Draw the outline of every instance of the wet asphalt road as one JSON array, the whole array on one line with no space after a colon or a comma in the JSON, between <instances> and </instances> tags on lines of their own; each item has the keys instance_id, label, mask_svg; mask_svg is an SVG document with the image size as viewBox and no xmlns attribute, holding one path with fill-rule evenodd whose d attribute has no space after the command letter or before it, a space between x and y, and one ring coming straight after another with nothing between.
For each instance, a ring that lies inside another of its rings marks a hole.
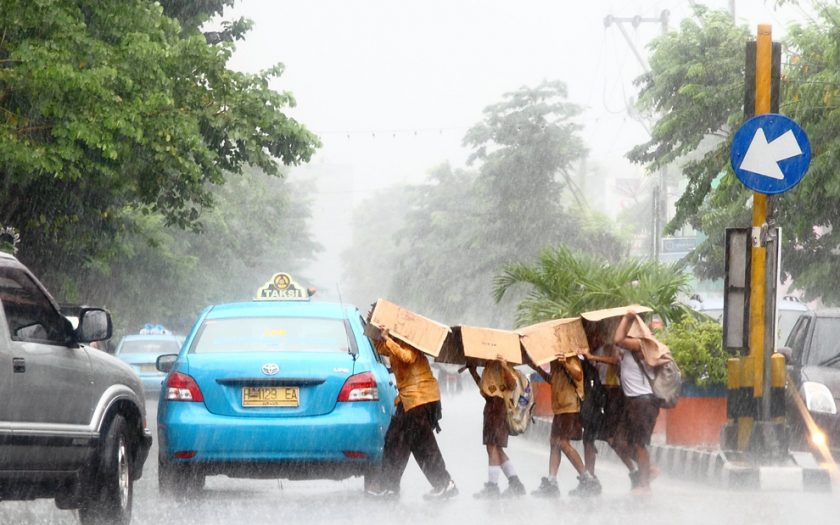
<instances>
[{"instance_id":1,"label":"wet asphalt road","mask_svg":"<svg viewBox=\"0 0 840 525\"><path fill-rule=\"evenodd\" d=\"M631 496L626 470L618 464L605 461L598 464L597 471L605 490L601 496L582 500L565 494L577 484L572 468L565 458L561 464L559 480L563 495L551 501L528 495L518 499L488 502L475 500L471 494L481 489L486 479L486 453L481 443L481 411L483 402L475 390L469 389L462 394L444 399L443 431L438 437L448 467L461 492L457 498L436 504L428 504L421 496L430 488L415 462L411 461L403 479L401 498L396 502L371 501L363 497L361 477L335 481L240 480L221 476L209 477L204 491L192 500L178 501L158 495L156 447L151 451L142 479L135 485L134 525L240 524L313 524L428 523L457 525L495 523L522 525L531 523L620 524L668 525L673 523L707 525L715 524L836 523L840 512L840 493L812 494L777 492L734 492L715 489L662 476L654 482L653 495L641 498ZM58 511L50 499L31 502L0 502L0 524L78 524L74 511ZM529 492L547 471L548 444L516 436L511 441L508 452ZM156 401L148 401L150 425L154 420Z\"/></svg>"}]
</instances>

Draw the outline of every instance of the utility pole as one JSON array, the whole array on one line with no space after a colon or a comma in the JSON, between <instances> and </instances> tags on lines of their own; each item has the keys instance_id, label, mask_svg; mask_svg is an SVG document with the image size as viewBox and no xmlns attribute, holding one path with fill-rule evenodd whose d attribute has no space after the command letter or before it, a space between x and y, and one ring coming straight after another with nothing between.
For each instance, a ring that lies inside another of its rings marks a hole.
<instances>
[{"instance_id":1,"label":"utility pole","mask_svg":"<svg viewBox=\"0 0 840 525\"><path fill-rule=\"evenodd\" d=\"M661 167L657 175L657 184L653 191L651 207L652 214L651 229L651 257L658 262L661 256L661 234L667 221L668 200L666 178L666 167ZM606 29L615 24L646 74L650 72L649 66L640 53L627 31L625 24L630 24L635 30L643 23L660 23L661 34L667 33L670 14L669 10L663 10L659 17L643 17L638 15L631 17L618 17L611 15L604 17L604 25ZM632 117L633 113L629 100L624 100L628 110ZM647 131L651 134L649 127L638 118Z\"/></svg>"}]
</instances>

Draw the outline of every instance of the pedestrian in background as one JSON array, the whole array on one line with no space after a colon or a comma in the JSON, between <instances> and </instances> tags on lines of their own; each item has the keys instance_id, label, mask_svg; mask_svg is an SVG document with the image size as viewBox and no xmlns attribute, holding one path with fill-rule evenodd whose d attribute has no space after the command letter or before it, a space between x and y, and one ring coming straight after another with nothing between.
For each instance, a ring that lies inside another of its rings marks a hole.
<instances>
[{"instance_id":1,"label":"pedestrian in background","mask_svg":"<svg viewBox=\"0 0 840 525\"><path fill-rule=\"evenodd\" d=\"M385 437L383 459L380 475L367 492L370 496L377 497L395 496L399 494L401 479L411 454L434 489L423 496L427 499L444 499L458 495L458 489L447 470L433 431L440 431L439 422L441 415L440 390L427 358L420 351L401 341L391 337L387 329L382 329L380 338L375 341L375 348L380 354L389 358L391 368L395 376L397 389L396 408Z\"/></svg>"},{"instance_id":2,"label":"pedestrian in background","mask_svg":"<svg viewBox=\"0 0 840 525\"><path fill-rule=\"evenodd\" d=\"M488 480L482 490L474 495L477 499L494 499L500 496L520 496L525 494L525 489L504 449L508 445L509 430L507 424L507 413L506 398L510 396L516 385L516 378L509 364L501 355L497 355L497 360L487 362L480 377L474 364L469 364L467 368L485 400L482 437L488 456ZM499 477L503 473L508 481L508 486L504 493L499 492Z\"/></svg>"},{"instance_id":3,"label":"pedestrian in background","mask_svg":"<svg viewBox=\"0 0 840 525\"><path fill-rule=\"evenodd\" d=\"M540 487L534 491L533 495L550 497L559 495L559 487L557 481L557 475L561 461L561 453L567 457L578 474L579 486L570 493L576 495L587 495L600 492L600 483L592 474L587 471L580 456L571 443L572 440L581 440L583 429L580 415L581 403L584 393L583 373L580 358L576 355L560 356L550 363L550 374L538 366L531 364L532 368L551 385L553 419L551 429L548 477L542 477Z\"/></svg>"}]
</instances>

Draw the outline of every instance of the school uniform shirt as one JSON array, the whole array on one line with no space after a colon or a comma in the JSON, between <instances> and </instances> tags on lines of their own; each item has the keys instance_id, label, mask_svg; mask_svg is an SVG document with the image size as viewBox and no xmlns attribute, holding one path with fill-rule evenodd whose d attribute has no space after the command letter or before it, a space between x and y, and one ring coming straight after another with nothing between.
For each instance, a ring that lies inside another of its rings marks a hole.
<instances>
[{"instance_id":1,"label":"school uniform shirt","mask_svg":"<svg viewBox=\"0 0 840 525\"><path fill-rule=\"evenodd\" d=\"M402 342L388 337L384 337L375 343L376 349L380 354L389 357L392 370L395 376L398 393L395 403L402 402L404 411L408 411L418 406L440 400L440 392L438 384L434 377L428 360L421 352Z\"/></svg>"},{"instance_id":2,"label":"school uniform shirt","mask_svg":"<svg viewBox=\"0 0 840 525\"><path fill-rule=\"evenodd\" d=\"M601 362L595 362L594 365L598 371L601 384L607 387L616 387L620 386L619 369L619 365L615 365ZM593 355L608 357L612 356L614 347L613 345L600 345L593 353Z\"/></svg>"},{"instance_id":3,"label":"school uniform shirt","mask_svg":"<svg viewBox=\"0 0 840 525\"><path fill-rule=\"evenodd\" d=\"M499 362L494 361L487 364L484 368L479 384L480 392L486 397L498 397L503 398L508 389L505 380L504 370Z\"/></svg>"},{"instance_id":4,"label":"school uniform shirt","mask_svg":"<svg viewBox=\"0 0 840 525\"><path fill-rule=\"evenodd\" d=\"M566 360L565 365L559 361L551 361L551 374L550 379L552 398L552 410L553 414L575 413L580 412L580 403L583 398L584 392L584 385L582 367L580 359L573 357ZM573 375L578 375L581 379L578 381L573 380Z\"/></svg>"},{"instance_id":5,"label":"school uniform shirt","mask_svg":"<svg viewBox=\"0 0 840 525\"><path fill-rule=\"evenodd\" d=\"M649 380L643 373L639 365L641 364L648 376L653 378L654 374L653 369L647 365L640 354L638 363L634 357L632 351L621 347L617 346L620 358L621 386L626 397L636 397L644 395L649 395L653 393Z\"/></svg>"}]
</instances>

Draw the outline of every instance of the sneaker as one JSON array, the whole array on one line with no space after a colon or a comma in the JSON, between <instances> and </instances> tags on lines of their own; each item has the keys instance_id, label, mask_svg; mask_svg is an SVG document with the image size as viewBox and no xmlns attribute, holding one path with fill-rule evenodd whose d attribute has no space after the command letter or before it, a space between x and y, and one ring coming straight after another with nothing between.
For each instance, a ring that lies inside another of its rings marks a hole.
<instances>
[{"instance_id":1,"label":"sneaker","mask_svg":"<svg viewBox=\"0 0 840 525\"><path fill-rule=\"evenodd\" d=\"M587 472L584 475L578 476L579 483L577 487L569 492L569 496L580 496L582 497L599 495L601 493L602 489L600 482L598 479Z\"/></svg>"},{"instance_id":2,"label":"sneaker","mask_svg":"<svg viewBox=\"0 0 840 525\"><path fill-rule=\"evenodd\" d=\"M559 488L556 479L550 479L546 477L542 477L540 486L531 493L535 496L546 497L553 497L559 495Z\"/></svg>"},{"instance_id":3,"label":"sneaker","mask_svg":"<svg viewBox=\"0 0 840 525\"><path fill-rule=\"evenodd\" d=\"M482 490L474 494L475 499L498 499L501 495L498 484L494 483L486 482Z\"/></svg>"},{"instance_id":4,"label":"sneaker","mask_svg":"<svg viewBox=\"0 0 840 525\"><path fill-rule=\"evenodd\" d=\"M399 491L394 490L390 489L366 489L365 492L365 496L372 499L386 500L395 499L399 497Z\"/></svg>"},{"instance_id":5,"label":"sneaker","mask_svg":"<svg viewBox=\"0 0 840 525\"><path fill-rule=\"evenodd\" d=\"M524 486L518 476L512 476L508 481L508 485L507 489L503 492L502 497L512 497L521 496L526 494L526 490Z\"/></svg>"},{"instance_id":6,"label":"sneaker","mask_svg":"<svg viewBox=\"0 0 840 525\"><path fill-rule=\"evenodd\" d=\"M424 499L430 500L443 499L447 499L458 495L458 490L453 480L450 479L446 485L440 488L436 488L429 492L424 495Z\"/></svg>"}]
</instances>

